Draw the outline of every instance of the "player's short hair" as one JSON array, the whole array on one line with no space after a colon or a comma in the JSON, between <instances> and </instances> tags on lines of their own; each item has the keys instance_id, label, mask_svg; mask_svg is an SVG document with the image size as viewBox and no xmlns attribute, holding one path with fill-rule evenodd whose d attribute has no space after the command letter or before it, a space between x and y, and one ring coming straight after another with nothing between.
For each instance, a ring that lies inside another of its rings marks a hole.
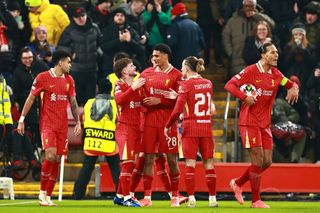
<instances>
[{"instance_id":1,"label":"player's short hair","mask_svg":"<svg viewBox=\"0 0 320 213\"><path fill-rule=\"evenodd\" d=\"M63 50L58 50L54 52L52 58L52 62L54 65L58 64L58 62L65 59L69 57L71 60L72 58L72 57L70 53L70 52Z\"/></svg>"},{"instance_id":2,"label":"player's short hair","mask_svg":"<svg viewBox=\"0 0 320 213\"><path fill-rule=\"evenodd\" d=\"M129 54L125 52L118 52L114 55L113 59L113 63L114 62L120 59L125 58L130 58Z\"/></svg>"},{"instance_id":3,"label":"player's short hair","mask_svg":"<svg viewBox=\"0 0 320 213\"><path fill-rule=\"evenodd\" d=\"M201 72L205 70L204 64L204 60L202 58L198 58L194 56L188 56L188 57L184 59L184 61L185 65L186 65L194 72Z\"/></svg>"},{"instance_id":4,"label":"player's short hair","mask_svg":"<svg viewBox=\"0 0 320 213\"><path fill-rule=\"evenodd\" d=\"M274 45L274 44L270 42L267 42L262 45L261 46L259 49L260 54L263 54L267 52L268 51L268 47Z\"/></svg>"},{"instance_id":5,"label":"player's short hair","mask_svg":"<svg viewBox=\"0 0 320 213\"><path fill-rule=\"evenodd\" d=\"M119 78L123 77L122 76L122 70L129 64L134 62L131 59L127 58L123 58L121 59L120 59L115 62L113 67L115 75Z\"/></svg>"},{"instance_id":6,"label":"player's short hair","mask_svg":"<svg viewBox=\"0 0 320 213\"><path fill-rule=\"evenodd\" d=\"M172 53L171 48L167 45L163 43L160 43L156 45L153 47L153 50L158 51L162 53L163 53L167 54L169 59L171 58Z\"/></svg>"}]
</instances>

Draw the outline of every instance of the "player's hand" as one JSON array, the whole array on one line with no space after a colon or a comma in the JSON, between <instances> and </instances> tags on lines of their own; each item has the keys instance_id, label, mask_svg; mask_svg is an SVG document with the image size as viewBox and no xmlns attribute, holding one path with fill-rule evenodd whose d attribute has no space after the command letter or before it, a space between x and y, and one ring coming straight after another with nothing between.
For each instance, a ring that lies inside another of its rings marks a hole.
<instances>
[{"instance_id":1,"label":"player's hand","mask_svg":"<svg viewBox=\"0 0 320 213\"><path fill-rule=\"evenodd\" d=\"M81 133L81 123L82 122L78 121L75 126L74 129L74 135L77 136Z\"/></svg>"},{"instance_id":2,"label":"player's hand","mask_svg":"<svg viewBox=\"0 0 320 213\"><path fill-rule=\"evenodd\" d=\"M293 87L289 89L288 88L286 99L288 103L292 105L293 104L297 102L298 101L299 93L299 89L297 87Z\"/></svg>"},{"instance_id":3,"label":"player's hand","mask_svg":"<svg viewBox=\"0 0 320 213\"><path fill-rule=\"evenodd\" d=\"M163 95L165 98L175 100L177 98L178 94L176 91L171 88L170 87L170 91L164 91Z\"/></svg>"},{"instance_id":4,"label":"player's hand","mask_svg":"<svg viewBox=\"0 0 320 213\"><path fill-rule=\"evenodd\" d=\"M25 130L25 126L24 122L18 122L17 132L21 135L24 135Z\"/></svg>"},{"instance_id":5,"label":"player's hand","mask_svg":"<svg viewBox=\"0 0 320 213\"><path fill-rule=\"evenodd\" d=\"M156 97L147 97L143 99L143 101L144 105L148 106L152 106L157 105L161 103L161 99Z\"/></svg>"},{"instance_id":6,"label":"player's hand","mask_svg":"<svg viewBox=\"0 0 320 213\"><path fill-rule=\"evenodd\" d=\"M146 81L145 78L139 78L133 82L132 86L131 87L133 91L134 89L134 91L144 85Z\"/></svg>"},{"instance_id":7,"label":"player's hand","mask_svg":"<svg viewBox=\"0 0 320 213\"><path fill-rule=\"evenodd\" d=\"M244 102L247 106L251 106L256 102L256 98L255 97L251 95L247 95L247 96L244 101Z\"/></svg>"},{"instance_id":8,"label":"player's hand","mask_svg":"<svg viewBox=\"0 0 320 213\"><path fill-rule=\"evenodd\" d=\"M166 138L170 137L168 136L170 131L170 128L164 128L164 134Z\"/></svg>"}]
</instances>

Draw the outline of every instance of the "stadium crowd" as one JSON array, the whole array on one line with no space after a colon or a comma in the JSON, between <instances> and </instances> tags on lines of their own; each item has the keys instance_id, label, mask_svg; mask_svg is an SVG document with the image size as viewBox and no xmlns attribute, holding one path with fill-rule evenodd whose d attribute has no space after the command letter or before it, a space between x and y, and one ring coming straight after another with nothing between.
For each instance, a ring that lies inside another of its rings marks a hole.
<instances>
[{"instance_id":1,"label":"stadium crowd","mask_svg":"<svg viewBox=\"0 0 320 213\"><path fill-rule=\"evenodd\" d=\"M275 126L283 121L297 124L303 132L298 139L287 132L279 136L279 129L273 128L275 136L274 146L276 151L273 157L273 162L303 162L307 160L320 164L320 2L307 0L197 0L197 20L191 20L184 0L77 0L0 0L0 71L3 78L0 77L2 98L0 116L1 131L6 137L6 141L12 141L14 156L13 167L20 168L23 163L20 154L22 150L17 141L27 140L16 135L15 127L34 80L37 75L54 67L52 56L56 50L68 51L72 57L71 75L74 79L78 105L83 106L90 100L100 98L97 86L101 89L106 81L111 81L113 90L121 78L123 82L132 81L134 76L125 72L141 72L147 68L166 66L162 54L167 54L170 65L179 70L185 69L182 64L188 56L203 57L205 66L224 68L227 79L241 72L246 66L257 63L260 59L259 49L266 43L273 42L279 53L278 66L282 73L298 85L300 89L299 101L291 106L286 106L284 91L280 90L273 110L272 121ZM179 178L179 172L176 167L175 157L168 153L167 157L150 155L140 156L136 168L132 162L135 157L115 159L117 163L121 161L119 184L117 188L125 192L126 205L135 205L134 187L128 188L128 173L136 178L144 172L145 188L151 188L153 174L153 162L162 175L163 184L168 186L168 192L173 199L171 206L177 206L183 197L179 195L176 182ZM40 99L36 99L24 121L35 147L41 147L41 142L39 129ZM155 131L153 123L165 127L166 121L153 120L154 116L145 112L148 133ZM28 159L35 170L39 171L40 163L28 148L22 148L28 152ZM148 110L162 101L152 97L145 102ZM119 54L124 54L129 60L122 63L116 61ZM171 169L168 175L162 165L166 158ZM210 173L206 177L209 181L216 182L211 179L215 175L210 163ZM124 129L126 121L138 127L140 122L127 121L120 117ZM216 206L215 189L211 189L212 201L212 206ZM137 92L145 83L138 80L134 88ZM165 106L173 110L175 104L168 101ZM82 189L76 198L80 199L85 195ZM114 101L124 103L122 99L116 96ZM156 93L151 86L146 93ZM145 200L151 198L151 189L149 190ZM164 43L170 47L170 51L160 45ZM142 72L142 78L150 78L146 73ZM142 170L140 165L148 165L148 169ZM144 201L145 206L152 205L151 201ZM176 85L170 85L170 89L178 90ZM122 89L124 94L127 85L120 85ZM312 150L312 159L306 159ZM116 173L113 181L118 185ZM94 164L97 159L93 157L90 161ZM117 94L118 88L109 95ZM142 137L153 138L145 133ZM129 65L137 67L126 70ZM83 181L81 188L89 182ZM124 146L119 151L123 153ZM214 57L211 56L214 49Z\"/></svg>"}]
</instances>

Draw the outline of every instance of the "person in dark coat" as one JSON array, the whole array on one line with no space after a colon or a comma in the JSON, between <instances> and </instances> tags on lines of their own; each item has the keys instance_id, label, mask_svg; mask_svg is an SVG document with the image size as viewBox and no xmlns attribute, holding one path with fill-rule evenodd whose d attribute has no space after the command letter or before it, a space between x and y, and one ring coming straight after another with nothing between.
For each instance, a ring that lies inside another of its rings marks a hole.
<instances>
[{"instance_id":1,"label":"person in dark coat","mask_svg":"<svg viewBox=\"0 0 320 213\"><path fill-rule=\"evenodd\" d=\"M145 62L140 61L139 55L144 55L144 49L140 42L140 38L138 34L126 21L126 13L122 8L118 8L113 11L112 22L104 29L102 31L101 47L104 53L103 66L103 71L105 76L111 73L113 68L113 59L115 54L119 52L124 52L128 54L133 59L134 63L137 67L137 70L141 70L141 66L139 66Z\"/></svg>"},{"instance_id":2,"label":"person in dark coat","mask_svg":"<svg viewBox=\"0 0 320 213\"><path fill-rule=\"evenodd\" d=\"M30 92L30 89L36 76L41 72L49 70L49 67L43 62L37 59L33 54L29 47L23 47L20 52L20 59L13 73L13 82L12 87L13 91L14 99L16 103L19 107L19 111L21 112L25 102ZM25 123L26 127L30 130L33 136L34 141L38 147L41 147L41 141L39 129L39 122L40 100L36 98L36 102L32 106L28 114L25 119Z\"/></svg>"},{"instance_id":3,"label":"person in dark coat","mask_svg":"<svg viewBox=\"0 0 320 213\"><path fill-rule=\"evenodd\" d=\"M107 26L110 20L110 8L112 7L113 3L113 1L111 0L99 0L95 6L89 9L91 10L88 11L88 15L92 20L92 21L98 25L100 29L101 30Z\"/></svg>"},{"instance_id":4,"label":"person in dark coat","mask_svg":"<svg viewBox=\"0 0 320 213\"><path fill-rule=\"evenodd\" d=\"M76 7L72 12L72 20L70 24L63 32L59 41L57 49L63 49L73 54L73 64L70 72L73 77L75 81L76 91L78 103L80 105L84 105L88 99L95 97L96 93L96 86L98 75L98 58L103 54L100 48L99 42L102 35L97 25L91 21L90 17L88 17L86 12L84 8L80 7Z\"/></svg>"},{"instance_id":5,"label":"person in dark coat","mask_svg":"<svg viewBox=\"0 0 320 213\"><path fill-rule=\"evenodd\" d=\"M172 24L169 28L167 34L166 42L172 50L172 55L174 56L171 61L173 66L181 70L182 62L187 56L192 55L196 57L201 57L201 51L206 48L204 39L203 34L198 24L189 18L188 15L185 4L181 3L177 3L171 11L172 18Z\"/></svg>"}]
</instances>

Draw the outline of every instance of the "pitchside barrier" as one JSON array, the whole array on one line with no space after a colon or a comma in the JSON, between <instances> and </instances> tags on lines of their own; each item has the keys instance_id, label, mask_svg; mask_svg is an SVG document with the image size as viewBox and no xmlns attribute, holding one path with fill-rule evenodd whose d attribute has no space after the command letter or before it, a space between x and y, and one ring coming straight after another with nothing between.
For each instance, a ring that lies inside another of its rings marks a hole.
<instances>
[{"instance_id":1,"label":"pitchside barrier","mask_svg":"<svg viewBox=\"0 0 320 213\"><path fill-rule=\"evenodd\" d=\"M274 163L267 171L262 174L261 192L277 193L284 192L319 193L320 193L320 165L316 164L290 164ZM232 178L239 177L247 168L251 164L245 163L216 163L215 165L217 177L217 192L231 192L229 185L229 183ZM114 192L114 187L111 174L107 163L100 163L100 192ZM204 176L205 172L201 162L198 162L195 171L197 178L195 187L197 192L206 192L207 188ZM179 191L185 192L186 190L184 178L185 170L184 162L179 162L179 165L181 173ZM164 188L159 178L155 175L153 183L153 191L164 191ZM250 184L248 181L243 187L243 192L250 192ZM141 180L136 192L143 192L143 180Z\"/></svg>"}]
</instances>

